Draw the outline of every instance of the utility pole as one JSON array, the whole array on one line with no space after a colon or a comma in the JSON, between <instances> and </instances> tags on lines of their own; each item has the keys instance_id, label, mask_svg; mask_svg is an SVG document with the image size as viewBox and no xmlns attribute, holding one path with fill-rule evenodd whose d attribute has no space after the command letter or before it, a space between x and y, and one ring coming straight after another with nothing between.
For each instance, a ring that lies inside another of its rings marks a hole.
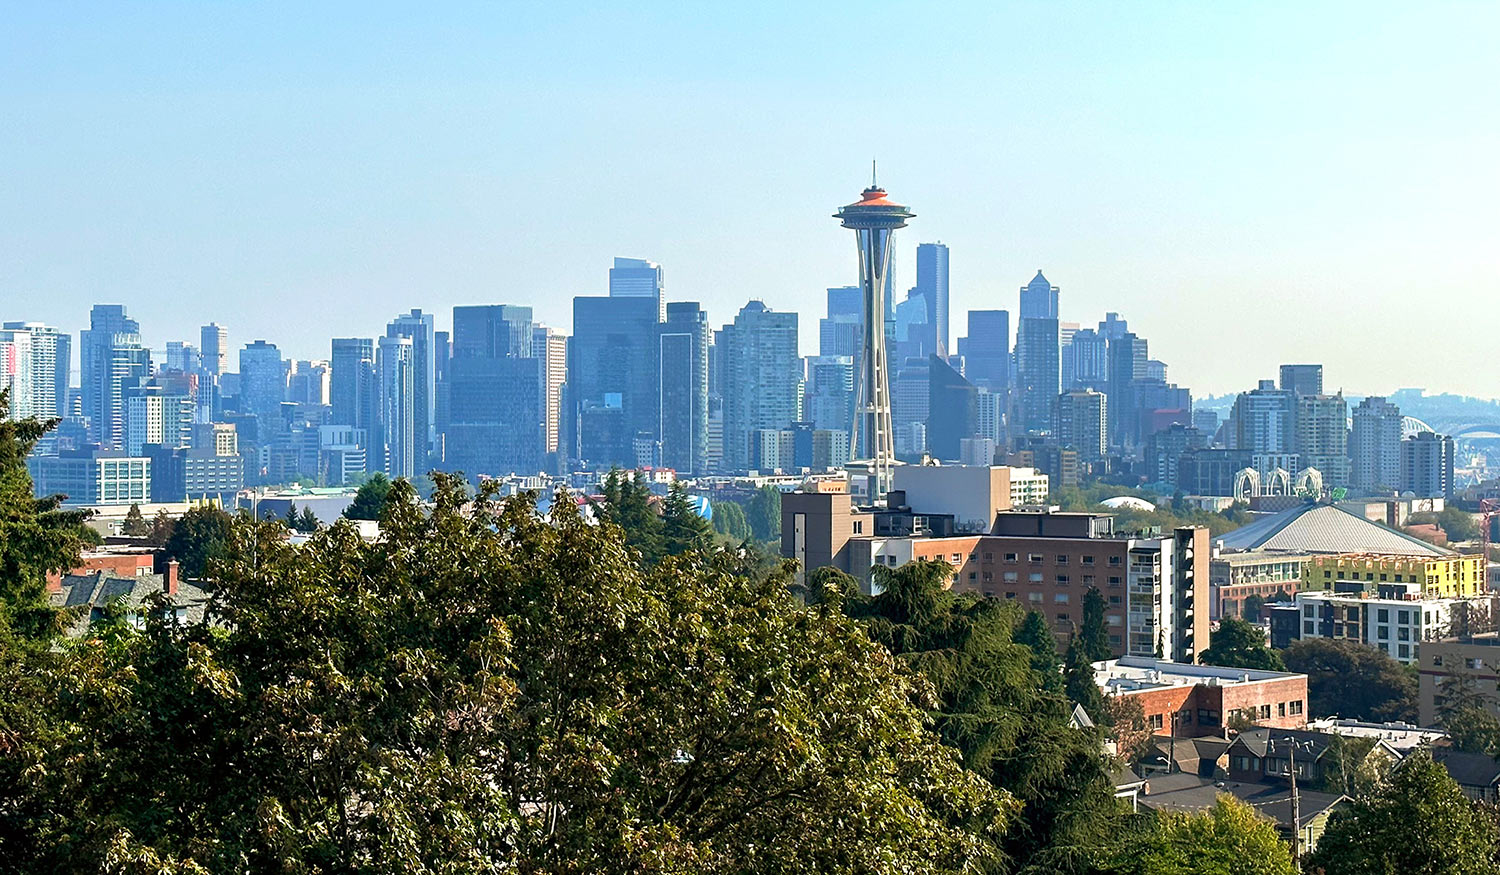
<instances>
[{"instance_id":1,"label":"utility pole","mask_svg":"<svg viewBox=\"0 0 1500 875\"><path fill-rule=\"evenodd\" d=\"M1289 763L1290 798L1292 823L1293 828L1292 835L1293 862L1296 871L1301 872L1300 858L1301 854L1300 811L1295 758L1296 740L1289 736L1284 739L1288 746Z\"/></svg>"}]
</instances>

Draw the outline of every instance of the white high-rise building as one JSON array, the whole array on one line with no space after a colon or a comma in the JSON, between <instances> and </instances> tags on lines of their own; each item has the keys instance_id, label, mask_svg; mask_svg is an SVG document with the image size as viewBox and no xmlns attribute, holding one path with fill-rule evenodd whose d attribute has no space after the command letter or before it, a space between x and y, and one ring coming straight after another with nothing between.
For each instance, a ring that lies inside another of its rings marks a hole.
<instances>
[{"instance_id":1,"label":"white high-rise building","mask_svg":"<svg viewBox=\"0 0 1500 875\"><path fill-rule=\"evenodd\" d=\"M9 418L16 420L36 416L33 371L32 338L28 332L17 331L13 332L0 332L0 391L9 391Z\"/></svg>"},{"instance_id":2,"label":"white high-rise building","mask_svg":"<svg viewBox=\"0 0 1500 875\"><path fill-rule=\"evenodd\" d=\"M1396 489L1401 482L1402 427L1403 417L1398 407L1382 397L1372 396L1366 398L1353 409L1349 446L1351 468L1350 485L1359 490L1388 492Z\"/></svg>"},{"instance_id":3,"label":"white high-rise building","mask_svg":"<svg viewBox=\"0 0 1500 875\"><path fill-rule=\"evenodd\" d=\"M24 334L29 335L30 353L30 403L33 414L39 417L67 416L67 401L71 367L71 336L57 328L36 322L4 322L0 336Z\"/></svg>"},{"instance_id":4,"label":"white high-rise building","mask_svg":"<svg viewBox=\"0 0 1500 875\"><path fill-rule=\"evenodd\" d=\"M377 444L386 474L392 478L416 476L415 397L415 364L413 339L405 336L391 337L378 338L376 366L379 374L380 440Z\"/></svg>"}]
</instances>

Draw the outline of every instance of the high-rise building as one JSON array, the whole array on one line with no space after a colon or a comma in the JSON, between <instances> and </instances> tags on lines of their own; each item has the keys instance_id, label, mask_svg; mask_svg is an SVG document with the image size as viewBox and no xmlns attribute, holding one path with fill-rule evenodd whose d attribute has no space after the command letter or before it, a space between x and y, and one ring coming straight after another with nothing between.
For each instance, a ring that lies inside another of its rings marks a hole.
<instances>
[{"instance_id":1,"label":"high-rise building","mask_svg":"<svg viewBox=\"0 0 1500 875\"><path fill-rule=\"evenodd\" d=\"M1051 284L1039 269L1035 277L1025 286L1020 288L1020 299L1019 318L1023 321L1029 319L1059 319L1059 288Z\"/></svg>"},{"instance_id":2,"label":"high-rise building","mask_svg":"<svg viewBox=\"0 0 1500 875\"><path fill-rule=\"evenodd\" d=\"M1108 341L1112 341L1125 335L1128 331L1128 322L1114 312L1107 312L1104 320L1098 323L1098 333Z\"/></svg>"},{"instance_id":3,"label":"high-rise building","mask_svg":"<svg viewBox=\"0 0 1500 875\"><path fill-rule=\"evenodd\" d=\"M294 360L289 363L288 386L286 400L300 404L316 406L330 405L331 367L329 361L315 360Z\"/></svg>"},{"instance_id":4,"label":"high-rise building","mask_svg":"<svg viewBox=\"0 0 1500 875\"><path fill-rule=\"evenodd\" d=\"M879 497L886 494L890 487L894 457L891 411L889 352L887 326L880 323L880 314L885 314L890 303L891 251L894 231L903 227L914 214L904 206L891 200L872 178L872 185L863 191L859 201L841 208L835 215L845 228L855 230L859 256L859 277L863 302L862 313L861 347L856 363L860 370L857 392L854 451L862 459L869 460L873 482L866 494Z\"/></svg>"},{"instance_id":5,"label":"high-rise building","mask_svg":"<svg viewBox=\"0 0 1500 875\"><path fill-rule=\"evenodd\" d=\"M1319 364L1285 364L1280 366L1280 389L1292 393L1297 396L1308 395L1323 395L1323 366Z\"/></svg>"},{"instance_id":6,"label":"high-rise building","mask_svg":"<svg viewBox=\"0 0 1500 875\"><path fill-rule=\"evenodd\" d=\"M661 265L642 259L616 257L609 272L608 289L610 297L641 297L653 299L657 308L657 321L662 322L666 319L663 274Z\"/></svg>"},{"instance_id":7,"label":"high-rise building","mask_svg":"<svg viewBox=\"0 0 1500 875\"><path fill-rule=\"evenodd\" d=\"M376 459L384 462L383 469L390 478L412 478L417 474L418 440L415 423L417 400L415 341L409 336L386 336L378 340L376 359L379 395L378 439L375 443Z\"/></svg>"},{"instance_id":8,"label":"high-rise building","mask_svg":"<svg viewBox=\"0 0 1500 875\"><path fill-rule=\"evenodd\" d=\"M534 347L538 335L530 307L497 305L482 307L458 307L454 308L453 355L447 366L449 420L445 440L445 466L450 470L463 472L473 479L520 473L534 474L541 470L546 437L545 414L546 363L556 355L553 336L547 340L547 349L539 351Z\"/></svg>"},{"instance_id":9,"label":"high-rise building","mask_svg":"<svg viewBox=\"0 0 1500 875\"><path fill-rule=\"evenodd\" d=\"M81 389L84 413L89 418L91 436L105 448L121 449L124 443L124 389L150 377L150 352L142 345L138 322L127 317L123 306L100 304L93 307L90 314L90 328L80 333Z\"/></svg>"},{"instance_id":10,"label":"high-rise building","mask_svg":"<svg viewBox=\"0 0 1500 875\"><path fill-rule=\"evenodd\" d=\"M1331 489L1347 487L1349 475L1348 436L1348 409L1342 393L1335 395L1296 395L1297 414L1296 419L1297 438L1295 450L1300 456L1302 466L1315 468L1322 474L1324 487Z\"/></svg>"},{"instance_id":11,"label":"high-rise building","mask_svg":"<svg viewBox=\"0 0 1500 875\"><path fill-rule=\"evenodd\" d=\"M33 368L32 337L29 332L0 331L0 391L9 391L8 419L18 420L36 416ZM49 415L44 411L41 415Z\"/></svg>"},{"instance_id":12,"label":"high-rise building","mask_svg":"<svg viewBox=\"0 0 1500 875\"><path fill-rule=\"evenodd\" d=\"M1060 389L1060 351L1058 343L1058 320L1054 318L1022 318L1019 324L1016 345L1016 384L1018 392L1020 428L1027 433L1038 434L1049 432L1054 426L1054 412Z\"/></svg>"},{"instance_id":13,"label":"high-rise building","mask_svg":"<svg viewBox=\"0 0 1500 875\"><path fill-rule=\"evenodd\" d=\"M129 456L144 456L146 446L152 444L167 447L184 447L191 443L196 405L192 398L182 395L165 393L159 385L130 388L126 393L126 427L125 450Z\"/></svg>"},{"instance_id":14,"label":"high-rise building","mask_svg":"<svg viewBox=\"0 0 1500 875\"><path fill-rule=\"evenodd\" d=\"M168 341L166 345L166 356L165 365L166 369L186 373L195 373L201 370L201 356L197 347L192 344L181 341Z\"/></svg>"},{"instance_id":15,"label":"high-rise building","mask_svg":"<svg viewBox=\"0 0 1500 875\"><path fill-rule=\"evenodd\" d=\"M57 328L36 322L4 322L4 335L29 334L30 360L29 364L31 397L29 403L34 415L41 417L68 416L67 402L71 367L71 337ZM13 397L12 402L14 414L18 399ZM13 343L26 343L14 339Z\"/></svg>"},{"instance_id":16,"label":"high-rise building","mask_svg":"<svg viewBox=\"0 0 1500 875\"><path fill-rule=\"evenodd\" d=\"M286 395L288 369L278 347L263 340L257 340L241 349L239 356L241 410L257 417L257 440L260 445L268 444L273 436L280 430L280 407Z\"/></svg>"},{"instance_id":17,"label":"high-rise building","mask_svg":"<svg viewBox=\"0 0 1500 875\"><path fill-rule=\"evenodd\" d=\"M228 366L228 333L226 328L215 323L201 327L199 348L203 369L215 377L225 372Z\"/></svg>"},{"instance_id":18,"label":"high-rise building","mask_svg":"<svg viewBox=\"0 0 1500 875\"><path fill-rule=\"evenodd\" d=\"M761 301L750 301L739 311L734 322L722 329L724 348L724 464L730 470L745 470L752 466L755 453L751 438L758 430L781 430L800 420L801 362L797 352L798 330L796 312L771 312Z\"/></svg>"},{"instance_id":19,"label":"high-rise building","mask_svg":"<svg viewBox=\"0 0 1500 875\"><path fill-rule=\"evenodd\" d=\"M852 432L854 409L854 390L855 372L853 356L820 356L807 357L806 364L807 387L804 397L804 419L811 422L817 430L838 431L844 433L846 446Z\"/></svg>"},{"instance_id":20,"label":"high-rise building","mask_svg":"<svg viewBox=\"0 0 1500 875\"><path fill-rule=\"evenodd\" d=\"M1401 442L1401 492L1411 492L1416 498L1452 498L1454 489L1455 445L1453 438L1427 431L1415 433Z\"/></svg>"},{"instance_id":21,"label":"high-rise building","mask_svg":"<svg viewBox=\"0 0 1500 875\"><path fill-rule=\"evenodd\" d=\"M659 326L656 355L659 377L659 433L661 445L661 464L682 474L705 473L708 435L708 364L710 331L706 312L695 302L674 302L666 305L666 321Z\"/></svg>"},{"instance_id":22,"label":"high-rise building","mask_svg":"<svg viewBox=\"0 0 1500 875\"><path fill-rule=\"evenodd\" d=\"M976 387L966 379L941 356L933 354L928 357L928 410L926 434L928 452L942 460L960 460L962 455L962 442L978 435L978 393Z\"/></svg>"},{"instance_id":23,"label":"high-rise building","mask_svg":"<svg viewBox=\"0 0 1500 875\"><path fill-rule=\"evenodd\" d=\"M614 465L633 467L636 459L635 446L637 437L653 443L659 438L659 385L654 363L660 313L659 298L623 294L606 297L575 296L573 311L573 335L569 342L568 395L582 461L598 470Z\"/></svg>"},{"instance_id":24,"label":"high-rise building","mask_svg":"<svg viewBox=\"0 0 1500 875\"><path fill-rule=\"evenodd\" d=\"M1123 332L1108 340L1108 355L1106 391L1109 396L1109 432L1111 445L1122 446L1134 444L1139 418L1135 395L1135 383L1146 378L1148 355L1148 341L1130 332Z\"/></svg>"},{"instance_id":25,"label":"high-rise building","mask_svg":"<svg viewBox=\"0 0 1500 875\"><path fill-rule=\"evenodd\" d=\"M1100 392L1088 389L1063 392L1059 397L1057 438L1060 445L1077 450L1080 462L1095 463L1103 459L1107 451L1107 396Z\"/></svg>"},{"instance_id":26,"label":"high-rise building","mask_svg":"<svg viewBox=\"0 0 1500 875\"><path fill-rule=\"evenodd\" d=\"M398 316L387 325L387 337L409 337L413 342L413 398L415 443L413 453L419 465L425 465L428 445L434 436L433 419L434 415L436 367L435 362L434 323L433 315L414 308L409 313Z\"/></svg>"},{"instance_id":27,"label":"high-rise building","mask_svg":"<svg viewBox=\"0 0 1500 875\"><path fill-rule=\"evenodd\" d=\"M371 338L333 338L331 346L330 402L332 409L331 424L342 425L364 430L367 436L377 428L379 396L375 367L375 341Z\"/></svg>"},{"instance_id":28,"label":"high-rise building","mask_svg":"<svg viewBox=\"0 0 1500 875\"><path fill-rule=\"evenodd\" d=\"M963 359L966 378L977 386L993 391L1003 390L1009 385L1011 360L1009 314L1007 310L970 310L967 316L967 335L959 341L959 352Z\"/></svg>"},{"instance_id":29,"label":"high-rise building","mask_svg":"<svg viewBox=\"0 0 1500 875\"><path fill-rule=\"evenodd\" d=\"M1351 463L1350 486L1368 492L1389 493L1400 485L1403 429L1400 409L1384 397L1369 396L1353 409L1350 439L1350 459Z\"/></svg>"},{"instance_id":30,"label":"high-rise building","mask_svg":"<svg viewBox=\"0 0 1500 875\"><path fill-rule=\"evenodd\" d=\"M924 351L946 357L950 347L950 299L949 276L949 249L944 243L919 243L916 254L916 282L915 291L922 296L925 304L925 320L928 337L924 338Z\"/></svg>"},{"instance_id":31,"label":"high-rise building","mask_svg":"<svg viewBox=\"0 0 1500 875\"><path fill-rule=\"evenodd\" d=\"M532 350L534 357L538 359L542 377L541 394L541 405L543 428L542 453L557 453L561 444L562 402L564 386L567 381L567 358L568 338L549 326L537 324L533 327Z\"/></svg>"},{"instance_id":32,"label":"high-rise building","mask_svg":"<svg viewBox=\"0 0 1500 875\"><path fill-rule=\"evenodd\" d=\"M1063 390L1090 388L1102 391L1108 389L1108 339L1094 330L1085 328L1076 331L1062 349L1061 373Z\"/></svg>"},{"instance_id":33,"label":"high-rise building","mask_svg":"<svg viewBox=\"0 0 1500 875\"><path fill-rule=\"evenodd\" d=\"M1239 394L1233 406L1225 429L1227 448L1247 450L1253 453L1291 453L1295 444L1296 402L1292 391L1278 389L1271 380L1261 380L1257 389Z\"/></svg>"}]
</instances>

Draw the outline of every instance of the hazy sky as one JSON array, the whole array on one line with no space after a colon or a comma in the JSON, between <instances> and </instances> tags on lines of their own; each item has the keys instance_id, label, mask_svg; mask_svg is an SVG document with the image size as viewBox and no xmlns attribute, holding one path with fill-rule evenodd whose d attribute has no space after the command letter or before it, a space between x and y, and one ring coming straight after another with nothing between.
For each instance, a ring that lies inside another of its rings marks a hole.
<instances>
[{"instance_id":1,"label":"hazy sky","mask_svg":"<svg viewBox=\"0 0 1500 875\"><path fill-rule=\"evenodd\" d=\"M810 4L628 4L124 3L4 2L0 40L0 316L84 328L91 302L124 302L156 349L213 319L228 326L234 346L263 337L297 358L327 357L329 336L374 336L395 313L422 306L447 328L455 303L530 303L541 320L568 329L573 294L602 292L612 255L647 257L664 264L670 299L703 301L719 325L751 297L801 313L803 353L814 353L824 287L853 280L853 240L829 215L867 184L870 157L879 157L881 183L918 214L899 242L899 287L911 285L915 243L939 239L951 245L954 337L968 308L1016 308L1017 291L1040 267L1062 290L1063 318L1093 324L1107 308L1124 314L1176 380L1201 393L1242 389L1288 360L1326 362L1327 386L1372 393L1409 385L1500 397L1495 338L1500 294L1500 3L1258 3Z\"/></svg>"}]
</instances>

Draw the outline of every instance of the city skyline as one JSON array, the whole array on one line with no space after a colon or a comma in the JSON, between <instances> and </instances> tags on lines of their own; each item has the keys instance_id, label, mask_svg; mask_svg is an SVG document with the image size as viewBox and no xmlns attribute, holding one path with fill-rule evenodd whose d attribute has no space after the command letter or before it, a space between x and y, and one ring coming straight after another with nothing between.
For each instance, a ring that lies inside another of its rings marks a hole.
<instances>
[{"instance_id":1,"label":"city skyline","mask_svg":"<svg viewBox=\"0 0 1500 875\"><path fill-rule=\"evenodd\" d=\"M801 349L815 349L816 314L805 305L825 288L854 282L845 240L823 215L862 181L870 152L881 158L882 176L923 213L922 229L897 249L895 296L915 283L915 243L941 240L953 248L951 312L1014 308L1014 289L1040 268L1064 290L1063 319L1090 324L1109 309L1126 314L1185 383L1214 396L1242 388L1315 347L1335 386L1375 393L1413 385L1486 397L1500 396L1500 378L1463 366L1463 343L1440 344L1436 355L1398 361L1382 348L1411 332L1434 337L1494 296L1495 114L1476 112L1497 64L1478 35L1493 31L1495 8L1349 10L1333 5L1257 17L1155 4L1139 7L957 8L938 18L871 10L866 30L900 34L904 63L883 109L891 136L859 148L824 134L856 95L830 47L848 42L848 15L834 7L780 18L739 11L668 17L659 8L549 14L472 9L466 27L446 27L415 12L349 16L334 8L307 12L290 34L253 6L231 11L20 8L0 46L0 99L22 134L0 145L8 196L0 245L0 287L34 319L75 332L92 302L125 303L157 349L213 320L228 325L235 348L262 337L300 358L325 355L327 335L378 336L390 312L503 302L535 306L537 319L571 334L568 300L605 291L603 269L617 254L663 264L668 300L699 301L720 325L750 299L800 313ZM1256 342L1234 357L1183 328L1202 325ZM1424 41L1445 50L1416 67L1393 61ZM315 299L320 319L287 318ZM754 208L723 211L726 197Z\"/></svg>"}]
</instances>

